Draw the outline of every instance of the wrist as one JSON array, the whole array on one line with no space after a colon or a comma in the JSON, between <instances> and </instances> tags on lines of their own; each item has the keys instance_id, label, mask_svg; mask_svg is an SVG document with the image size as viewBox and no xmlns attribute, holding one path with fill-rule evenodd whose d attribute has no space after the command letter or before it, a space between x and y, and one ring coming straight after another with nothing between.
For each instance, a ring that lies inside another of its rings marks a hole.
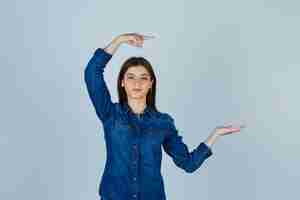
<instances>
[{"instance_id":1,"label":"wrist","mask_svg":"<svg viewBox=\"0 0 300 200\"><path fill-rule=\"evenodd\" d=\"M219 136L216 132L212 132L205 141L205 142L208 146L213 147L211 146L215 143Z\"/></svg>"},{"instance_id":2,"label":"wrist","mask_svg":"<svg viewBox=\"0 0 300 200\"><path fill-rule=\"evenodd\" d=\"M119 37L115 37L104 49L106 52L112 55L116 52L119 47L121 43L121 39Z\"/></svg>"},{"instance_id":3,"label":"wrist","mask_svg":"<svg viewBox=\"0 0 300 200\"><path fill-rule=\"evenodd\" d=\"M124 41L124 37L121 35L117 36L113 41L116 45L119 45L123 43Z\"/></svg>"}]
</instances>

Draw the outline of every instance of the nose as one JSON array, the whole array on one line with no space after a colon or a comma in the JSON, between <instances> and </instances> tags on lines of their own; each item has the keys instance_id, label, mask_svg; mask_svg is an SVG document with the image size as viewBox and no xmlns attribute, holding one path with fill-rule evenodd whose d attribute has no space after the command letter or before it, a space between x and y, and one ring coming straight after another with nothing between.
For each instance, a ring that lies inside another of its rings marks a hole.
<instances>
[{"instance_id":1,"label":"nose","mask_svg":"<svg viewBox=\"0 0 300 200\"><path fill-rule=\"evenodd\" d=\"M141 84L141 80L139 79L135 79L134 85L137 86L139 86Z\"/></svg>"},{"instance_id":2,"label":"nose","mask_svg":"<svg viewBox=\"0 0 300 200\"><path fill-rule=\"evenodd\" d=\"M136 89L140 89L140 83L139 82L135 82L134 87Z\"/></svg>"}]
</instances>

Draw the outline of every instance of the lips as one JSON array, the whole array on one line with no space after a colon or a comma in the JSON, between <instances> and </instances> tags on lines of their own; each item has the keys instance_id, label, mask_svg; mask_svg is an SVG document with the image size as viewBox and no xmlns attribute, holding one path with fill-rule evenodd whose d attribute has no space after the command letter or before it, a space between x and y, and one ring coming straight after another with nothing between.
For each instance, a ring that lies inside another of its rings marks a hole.
<instances>
[{"instance_id":1,"label":"lips","mask_svg":"<svg viewBox=\"0 0 300 200\"><path fill-rule=\"evenodd\" d=\"M134 92L139 92L143 90L140 89L133 89Z\"/></svg>"}]
</instances>

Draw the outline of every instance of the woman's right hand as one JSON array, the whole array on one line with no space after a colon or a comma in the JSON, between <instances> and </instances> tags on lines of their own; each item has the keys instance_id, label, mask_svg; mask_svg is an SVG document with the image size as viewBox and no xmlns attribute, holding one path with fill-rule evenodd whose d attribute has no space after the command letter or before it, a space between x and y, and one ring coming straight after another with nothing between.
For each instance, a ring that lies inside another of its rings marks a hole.
<instances>
[{"instance_id":1,"label":"woman's right hand","mask_svg":"<svg viewBox=\"0 0 300 200\"><path fill-rule=\"evenodd\" d=\"M143 34L133 33L124 33L126 34L122 34L118 36L118 41L121 43L126 43L132 46L141 47L143 47L144 40L149 39L153 39L154 37L155 36L141 35Z\"/></svg>"},{"instance_id":2,"label":"woman's right hand","mask_svg":"<svg viewBox=\"0 0 300 200\"><path fill-rule=\"evenodd\" d=\"M113 41L108 44L104 49L107 53L112 54L114 54L118 48L122 43L126 43L132 46L141 47L143 47L144 40L149 39L153 39L154 37L155 36L141 35L143 34L133 33L124 33L126 34L122 34L113 39Z\"/></svg>"}]
</instances>

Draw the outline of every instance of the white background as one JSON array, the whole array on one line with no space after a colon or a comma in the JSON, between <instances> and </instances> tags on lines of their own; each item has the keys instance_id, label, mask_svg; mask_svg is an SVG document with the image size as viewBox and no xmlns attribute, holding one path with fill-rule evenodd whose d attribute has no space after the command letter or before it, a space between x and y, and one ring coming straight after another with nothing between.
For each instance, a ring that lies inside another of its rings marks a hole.
<instances>
[{"instance_id":1,"label":"white background","mask_svg":"<svg viewBox=\"0 0 300 200\"><path fill-rule=\"evenodd\" d=\"M118 72L123 61L134 54L144 56L151 61L158 79L157 107L160 111L169 113L175 118L175 122L184 140L191 150L206 138L214 127L229 122L244 122L248 126L241 133L222 137L213 145L213 154L194 174L188 174L178 168L165 153L163 159L163 172L168 200L197 199L241 199L245 200L262 199L282 200L286 198L297 199L300 175L299 142L299 110L300 38L300 19L299 2L290 0L266 0L240 1L236 0L190 1L145 1L141 0L131 1L58 1L11 1L1 2L0 21L1 25L0 50L1 81L0 180L0 199L40 199L85 200L98 199L98 186L105 162L105 148L102 126L98 120L88 97L83 78L84 68L96 48L106 46L116 35L127 32L136 32L156 35L157 39L145 42L145 47L140 49L123 45L107 66L105 75L113 100L117 101L116 81Z\"/></svg>"}]
</instances>

